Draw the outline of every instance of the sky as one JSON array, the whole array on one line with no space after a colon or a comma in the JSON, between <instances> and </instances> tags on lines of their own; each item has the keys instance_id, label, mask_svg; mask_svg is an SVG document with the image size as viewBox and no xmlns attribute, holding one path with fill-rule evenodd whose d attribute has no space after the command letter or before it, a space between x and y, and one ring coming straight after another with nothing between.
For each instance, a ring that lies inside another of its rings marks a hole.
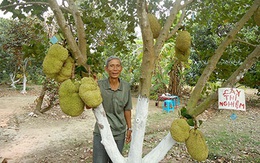
<instances>
[{"instance_id":1,"label":"sky","mask_svg":"<svg viewBox=\"0 0 260 163\"><path fill-rule=\"evenodd\" d=\"M9 18L13 15L10 13L4 14L1 10L0 12L0 17L3 18Z\"/></svg>"},{"instance_id":2,"label":"sky","mask_svg":"<svg viewBox=\"0 0 260 163\"><path fill-rule=\"evenodd\" d=\"M4 12L0 10L0 17L5 18L10 18L12 15L12 13L8 12L10 13L4 14ZM57 0L58 4L61 4L61 1L63 0ZM3 0L0 0L0 4L1 4Z\"/></svg>"},{"instance_id":3,"label":"sky","mask_svg":"<svg viewBox=\"0 0 260 163\"><path fill-rule=\"evenodd\" d=\"M9 18L13 15L10 13L4 14L4 12L0 10L0 17L3 18ZM0 4L1 4L3 0L0 0Z\"/></svg>"}]
</instances>

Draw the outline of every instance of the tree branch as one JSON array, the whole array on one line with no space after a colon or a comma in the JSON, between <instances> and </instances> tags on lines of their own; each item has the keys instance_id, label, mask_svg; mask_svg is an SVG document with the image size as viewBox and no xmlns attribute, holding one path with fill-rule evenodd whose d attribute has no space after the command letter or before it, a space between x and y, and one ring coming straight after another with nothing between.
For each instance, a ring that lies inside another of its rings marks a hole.
<instances>
[{"instance_id":1,"label":"tree branch","mask_svg":"<svg viewBox=\"0 0 260 163\"><path fill-rule=\"evenodd\" d=\"M193 0L184 1L186 2L182 5L181 4L181 0L176 0L174 3L173 7L170 12L170 14L166 21L160 34L158 38L157 39L156 43L154 47L155 49L155 53L156 57L158 57L163 46L165 42L169 38L170 38L169 34L170 34L169 32L173 22L175 20L176 16L180 10L184 9L186 6L193 2ZM174 34L172 30L171 36L172 35ZM177 31L176 29L175 33ZM181 23L180 21L179 23Z\"/></svg>"},{"instance_id":2,"label":"tree branch","mask_svg":"<svg viewBox=\"0 0 260 163\"><path fill-rule=\"evenodd\" d=\"M58 24L63 32L66 39L68 43L69 47L70 50L73 56L76 60L78 64L84 66L86 69L86 57L82 55L81 50L80 52L79 48L76 43L75 39L72 34L69 28L68 24L67 24L62 12L59 7L56 1L57 0L48 0L49 3L52 10L53 11L56 18Z\"/></svg>"},{"instance_id":3,"label":"tree branch","mask_svg":"<svg viewBox=\"0 0 260 163\"><path fill-rule=\"evenodd\" d=\"M182 9L182 14L178 22L178 24L176 24L175 28L171 31L170 32L167 38L165 39L167 40L171 38L178 30L181 26L184 18L185 18L186 14L185 13L185 9L186 8Z\"/></svg>"},{"instance_id":4,"label":"tree branch","mask_svg":"<svg viewBox=\"0 0 260 163\"><path fill-rule=\"evenodd\" d=\"M243 76L252 66L253 64L257 62L260 57L260 45L258 45L255 49L245 60L235 72L231 75L227 81L223 83L221 87L233 87ZM200 114L205 110L212 104L216 102L218 98L218 96L217 92L216 92L212 94L206 99L198 106L194 109L191 109L189 112L191 115L196 116Z\"/></svg>"},{"instance_id":5,"label":"tree branch","mask_svg":"<svg viewBox=\"0 0 260 163\"><path fill-rule=\"evenodd\" d=\"M216 50L214 55L212 56L204 70L202 74L197 82L193 91L187 104L187 109L189 114L191 114L191 115L195 113L194 110L200 97L200 95L209 77L216 67L217 64L220 58L228 45L234 40L235 36L240 30L244 25L251 17L259 6L260 2L259 0L255 0L254 4L251 7L243 17L237 23L233 29L233 30L230 31L225 39L219 46Z\"/></svg>"},{"instance_id":6,"label":"tree branch","mask_svg":"<svg viewBox=\"0 0 260 163\"><path fill-rule=\"evenodd\" d=\"M166 21L161 32L160 33L159 37L157 38L156 43L154 47L155 51L155 56L158 57L163 46L166 40L167 37L168 39L168 35L173 22L176 17L176 16L180 9L181 3L180 5L181 1L182 0L176 0L174 3L173 7L170 12L170 14L166 20Z\"/></svg>"},{"instance_id":7,"label":"tree branch","mask_svg":"<svg viewBox=\"0 0 260 163\"><path fill-rule=\"evenodd\" d=\"M156 147L143 158L142 162L145 163L157 163L161 161L176 142L176 141L172 139L171 133L169 132Z\"/></svg>"},{"instance_id":8,"label":"tree branch","mask_svg":"<svg viewBox=\"0 0 260 163\"><path fill-rule=\"evenodd\" d=\"M243 43L244 44L254 47L258 46L247 42L240 39L235 39L234 41Z\"/></svg>"},{"instance_id":9,"label":"tree branch","mask_svg":"<svg viewBox=\"0 0 260 163\"><path fill-rule=\"evenodd\" d=\"M69 0L68 3L69 1L69 6L71 9L73 17L75 21L77 32L78 42L79 50L80 50L83 57L87 57L86 54L86 36L84 28L84 24L81 17L81 14L78 9L76 5L75 4L74 0ZM88 59L83 59L86 60Z\"/></svg>"}]
</instances>

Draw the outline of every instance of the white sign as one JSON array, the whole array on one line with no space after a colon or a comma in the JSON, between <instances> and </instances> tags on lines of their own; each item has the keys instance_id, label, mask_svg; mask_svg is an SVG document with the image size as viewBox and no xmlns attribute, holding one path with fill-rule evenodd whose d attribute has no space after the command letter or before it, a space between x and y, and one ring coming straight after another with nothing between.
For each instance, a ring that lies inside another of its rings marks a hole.
<instances>
[{"instance_id":1,"label":"white sign","mask_svg":"<svg viewBox=\"0 0 260 163\"><path fill-rule=\"evenodd\" d=\"M218 91L218 103L219 109L228 109L239 110L246 111L245 97L244 90L235 88L219 88Z\"/></svg>"}]
</instances>

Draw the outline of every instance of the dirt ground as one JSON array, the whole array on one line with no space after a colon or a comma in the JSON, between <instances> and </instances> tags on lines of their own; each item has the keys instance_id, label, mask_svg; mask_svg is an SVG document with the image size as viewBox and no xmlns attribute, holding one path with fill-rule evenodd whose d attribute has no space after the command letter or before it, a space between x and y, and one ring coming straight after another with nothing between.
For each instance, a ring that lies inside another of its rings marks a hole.
<instances>
[{"instance_id":1,"label":"dirt ground","mask_svg":"<svg viewBox=\"0 0 260 163\"><path fill-rule=\"evenodd\" d=\"M26 94L22 94L18 91L0 85L0 162L5 160L9 163L53 162L91 162L92 158L92 132L95 121L94 115L91 110L85 110L81 116L72 118L62 113L59 107L54 108L41 115L32 114L35 108L35 101L41 90L41 86L30 86ZM254 139L258 139L258 147L254 156L259 160L259 154L260 126L255 124L260 124L259 115L259 98L255 101L254 108L248 108L246 112L236 112L239 119L239 124L234 124L229 118L231 112L211 110L207 111L200 116L201 119L208 122L202 130L208 130L209 125L212 130L219 127L223 127L224 123L233 123L233 127L235 127L252 133ZM165 136L173 118L177 116L177 112L172 113L164 113L161 108L155 106L155 102L150 100L149 112L144 143L144 153L147 153ZM162 162L194 162L189 157L187 153L183 152L185 147L177 144L172 151L170 151ZM208 160L208 162L226 162L220 156L216 156L216 160ZM247 98L254 96L255 90L249 90ZM136 103L137 98L133 98L134 110ZM126 146L124 152L126 156L129 146ZM231 124L228 128L233 128Z\"/></svg>"}]
</instances>

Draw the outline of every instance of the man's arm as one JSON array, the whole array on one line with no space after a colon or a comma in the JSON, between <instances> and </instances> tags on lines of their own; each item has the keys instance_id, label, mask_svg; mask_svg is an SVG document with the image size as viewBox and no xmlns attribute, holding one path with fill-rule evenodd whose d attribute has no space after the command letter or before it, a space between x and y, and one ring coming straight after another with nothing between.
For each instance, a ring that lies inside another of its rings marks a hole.
<instances>
[{"instance_id":1,"label":"man's arm","mask_svg":"<svg viewBox=\"0 0 260 163\"><path fill-rule=\"evenodd\" d=\"M127 128L126 137L126 143L129 143L131 140L132 129L130 128L132 128L131 121L131 110L127 110L123 112L125 113L124 114L126 121Z\"/></svg>"}]
</instances>

